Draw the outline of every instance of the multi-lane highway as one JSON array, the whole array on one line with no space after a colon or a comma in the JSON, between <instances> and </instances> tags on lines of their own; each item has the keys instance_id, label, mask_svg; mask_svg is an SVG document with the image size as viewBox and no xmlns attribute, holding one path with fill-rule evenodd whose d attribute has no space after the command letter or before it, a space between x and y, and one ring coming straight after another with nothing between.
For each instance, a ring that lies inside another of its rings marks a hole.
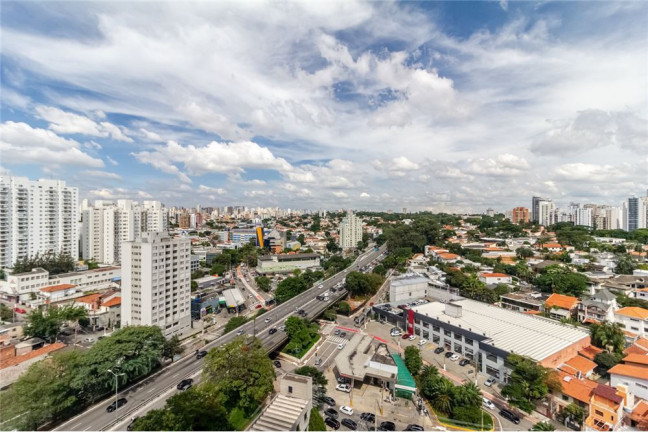
<instances>
[{"instance_id":1,"label":"multi-lane highway","mask_svg":"<svg viewBox=\"0 0 648 432\"><path fill-rule=\"evenodd\" d=\"M60 425L56 430L124 430L132 417L142 415L151 409L162 407L166 399L175 393L177 384L184 378L195 378L199 376L203 366L203 360L191 355L180 360L148 378L142 382L122 390L117 396L127 398L127 404L112 413L107 413L106 408L114 399L114 397L92 406L82 413ZM286 334L281 331L269 335L269 328L281 326L288 317L295 315L298 308L307 312L307 318L313 319L334 302L347 293L343 290L337 290L327 301L317 300L316 297L342 281L348 271L356 270L371 262L386 250L385 245L377 251L372 249L359 256L352 266L321 283L322 289L318 284L290 300L274 308L255 320L239 328L244 334L257 336L269 352L282 344L286 339ZM220 337L207 345L208 349L228 343L239 336L236 330Z\"/></svg>"}]
</instances>

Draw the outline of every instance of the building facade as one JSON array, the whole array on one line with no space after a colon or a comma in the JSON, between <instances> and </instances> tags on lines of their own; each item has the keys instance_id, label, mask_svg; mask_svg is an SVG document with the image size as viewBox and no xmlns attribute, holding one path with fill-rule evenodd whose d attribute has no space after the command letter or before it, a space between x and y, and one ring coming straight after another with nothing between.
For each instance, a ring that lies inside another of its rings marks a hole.
<instances>
[{"instance_id":1,"label":"building facade","mask_svg":"<svg viewBox=\"0 0 648 432\"><path fill-rule=\"evenodd\" d=\"M339 229L340 239L340 248L345 249L356 248L358 242L362 241L362 220L354 215L352 211L348 211L346 217L342 219Z\"/></svg>"},{"instance_id":2,"label":"building facade","mask_svg":"<svg viewBox=\"0 0 648 432\"><path fill-rule=\"evenodd\" d=\"M310 253L304 254L288 254L259 256L256 269L259 274L277 273L291 273L297 269L302 270L318 268L320 265L320 257L318 254Z\"/></svg>"},{"instance_id":3,"label":"building facade","mask_svg":"<svg viewBox=\"0 0 648 432\"><path fill-rule=\"evenodd\" d=\"M35 182L23 177L0 176L0 267L11 268L16 261L25 257L50 253L66 253L76 260L79 254L78 245L78 188L67 186L64 181L41 179Z\"/></svg>"},{"instance_id":4,"label":"building facade","mask_svg":"<svg viewBox=\"0 0 648 432\"><path fill-rule=\"evenodd\" d=\"M524 207L517 207L512 210L512 222L516 224L524 223L528 223L530 218L528 209Z\"/></svg>"},{"instance_id":5,"label":"building facade","mask_svg":"<svg viewBox=\"0 0 648 432\"><path fill-rule=\"evenodd\" d=\"M182 332L191 326L190 259L190 240L186 238L171 238L168 234L148 232L130 242L124 242L122 246L122 309L121 322L122 326L133 325L158 325L166 337Z\"/></svg>"}]
</instances>

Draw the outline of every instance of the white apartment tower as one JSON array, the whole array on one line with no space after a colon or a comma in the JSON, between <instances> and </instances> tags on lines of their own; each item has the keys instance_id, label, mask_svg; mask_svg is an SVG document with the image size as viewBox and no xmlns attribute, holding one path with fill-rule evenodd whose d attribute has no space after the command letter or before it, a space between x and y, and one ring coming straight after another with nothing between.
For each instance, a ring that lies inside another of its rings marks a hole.
<instances>
[{"instance_id":1,"label":"white apartment tower","mask_svg":"<svg viewBox=\"0 0 648 432\"><path fill-rule=\"evenodd\" d=\"M555 211L556 209L554 203L550 200L542 200L538 202L538 223L545 226L552 225L556 220Z\"/></svg>"},{"instance_id":2,"label":"white apartment tower","mask_svg":"<svg viewBox=\"0 0 648 432\"><path fill-rule=\"evenodd\" d=\"M121 262L121 243L128 241L132 241L143 232L166 232L168 223L168 213L159 201L145 201L142 207L132 200L118 200L116 206L113 202L96 200L94 206L86 205L82 213L82 220L81 241L82 255L84 259L93 259L100 263L113 264Z\"/></svg>"},{"instance_id":3,"label":"white apartment tower","mask_svg":"<svg viewBox=\"0 0 648 432\"><path fill-rule=\"evenodd\" d=\"M356 248L358 242L362 241L362 236L363 232L362 227L362 220L354 215L352 211L348 211L346 217L341 221L339 229L340 239L340 247L343 249Z\"/></svg>"},{"instance_id":4,"label":"white apartment tower","mask_svg":"<svg viewBox=\"0 0 648 432\"><path fill-rule=\"evenodd\" d=\"M69 254L74 260L78 259L78 228L77 224L78 188L66 186L65 181L43 179L32 181L24 177L0 176L0 268L12 267L16 261L26 256L42 255L51 252Z\"/></svg>"},{"instance_id":5,"label":"white apartment tower","mask_svg":"<svg viewBox=\"0 0 648 432\"><path fill-rule=\"evenodd\" d=\"M191 326L190 285L190 239L172 238L167 233L145 232L134 241L123 242L122 247L122 300L121 323L122 327L129 325L158 325L166 337L182 332Z\"/></svg>"}]
</instances>

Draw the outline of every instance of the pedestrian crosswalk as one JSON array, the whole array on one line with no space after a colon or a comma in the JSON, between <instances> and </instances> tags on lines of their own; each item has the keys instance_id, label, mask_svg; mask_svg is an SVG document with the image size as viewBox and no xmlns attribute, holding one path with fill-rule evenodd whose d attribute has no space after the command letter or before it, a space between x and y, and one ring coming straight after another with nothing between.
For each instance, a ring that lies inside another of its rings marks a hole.
<instances>
[{"instance_id":1,"label":"pedestrian crosswalk","mask_svg":"<svg viewBox=\"0 0 648 432\"><path fill-rule=\"evenodd\" d=\"M335 344L344 344L348 343L348 339L343 338L338 336L328 336L327 339L327 341L329 341Z\"/></svg>"}]
</instances>

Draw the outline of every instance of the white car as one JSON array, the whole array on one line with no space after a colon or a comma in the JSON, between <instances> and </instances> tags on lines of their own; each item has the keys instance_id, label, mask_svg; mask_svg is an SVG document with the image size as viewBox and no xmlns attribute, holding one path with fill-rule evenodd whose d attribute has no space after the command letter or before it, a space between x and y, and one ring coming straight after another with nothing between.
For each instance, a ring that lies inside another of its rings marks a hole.
<instances>
[{"instance_id":1,"label":"white car","mask_svg":"<svg viewBox=\"0 0 648 432\"><path fill-rule=\"evenodd\" d=\"M86 338L85 337L84 341L90 343L94 342L95 340L94 338L90 337Z\"/></svg>"},{"instance_id":2,"label":"white car","mask_svg":"<svg viewBox=\"0 0 648 432\"><path fill-rule=\"evenodd\" d=\"M253 296L254 295L250 294L249 293L248 298L252 298Z\"/></svg>"},{"instance_id":3,"label":"white car","mask_svg":"<svg viewBox=\"0 0 648 432\"><path fill-rule=\"evenodd\" d=\"M408 338L408 340L412 341L415 340L416 336L412 334L412 336L411 334Z\"/></svg>"},{"instance_id":4,"label":"white car","mask_svg":"<svg viewBox=\"0 0 648 432\"><path fill-rule=\"evenodd\" d=\"M420 341L419 339L418 345L421 346L427 343L428 341L425 339L421 339Z\"/></svg>"},{"instance_id":5,"label":"white car","mask_svg":"<svg viewBox=\"0 0 648 432\"><path fill-rule=\"evenodd\" d=\"M342 350L344 348L344 344L340 343L337 348L338 350Z\"/></svg>"},{"instance_id":6,"label":"white car","mask_svg":"<svg viewBox=\"0 0 648 432\"><path fill-rule=\"evenodd\" d=\"M491 387L496 381L495 378L491 377L489 377L485 382L485 384L487 387Z\"/></svg>"},{"instance_id":7,"label":"white car","mask_svg":"<svg viewBox=\"0 0 648 432\"><path fill-rule=\"evenodd\" d=\"M451 361L455 361L459 360L460 356L457 354L453 354L450 358Z\"/></svg>"},{"instance_id":8,"label":"white car","mask_svg":"<svg viewBox=\"0 0 648 432\"><path fill-rule=\"evenodd\" d=\"M318 288L319 289L323 288L323 285L319 285Z\"/></svg>"},{"instance_id":9,"label":"white car","mask_svg":"<svg viewBox=\"0 0 648 432\"><path fill-rule=\"evenodd\" d=\"M347 384L339 384L337 385L336 386L336 390L349 393L351 392L350 386Z\"/></svg>"},{"instance_id":10,"label":"white car","mask_svg":"<svg viewBox=\"0 0 648 432\"><path fill-rule=\"evenodd\" d=\"M339 410L343 413L352 416L354 412L352 408L348 406L340 406Z\"/></svg>"},{"instance_id":11,"label":"white car","mask_svg":"<svg viewBox=\"0 0 648 432\"><path fill-rule=\"evenodd\" d=\"M483 402L483 406L489 409L493 410L497 409L496 408L492 401L484 397L482 398Z\"/></svg>"},{"instance_id":12,"label":"white car","mask_svg":"<svg viewBox=\"0 0 648 432\"><path fill-rule=\"evenodd\" d=\"M270 319L269 317L265 319L264 322L267 323L271 321L271 317Z\"/></svg>"}]
</instances>

